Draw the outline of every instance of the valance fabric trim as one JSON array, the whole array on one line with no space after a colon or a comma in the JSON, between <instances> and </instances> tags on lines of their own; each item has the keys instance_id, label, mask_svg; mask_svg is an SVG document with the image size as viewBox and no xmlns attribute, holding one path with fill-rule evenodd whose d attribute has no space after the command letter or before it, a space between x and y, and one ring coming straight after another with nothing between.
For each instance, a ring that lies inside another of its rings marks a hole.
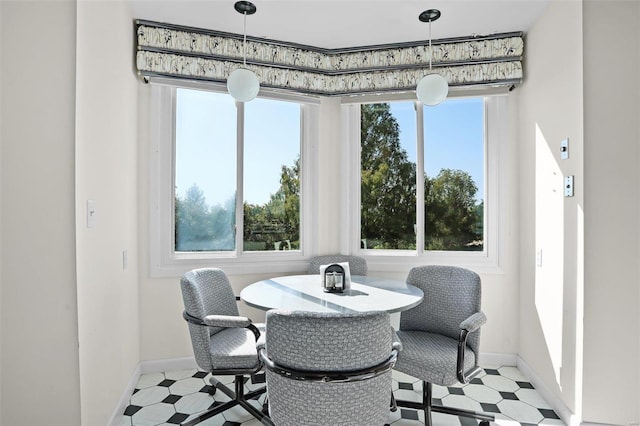
<instances>
[{"instance_id":1,"label":"valance fabric trim","mask_svg":"<svg viewBox=\"0 0 640 426\"><path fill-rule=\"evenodd\" d=\"M429 47L427 41L340 49L324 49L290 43L247 37L247 68L256 73L262 86L324 96L381 92L396 92L413 90L420 78L429 73ZM157 76L223 82L233 70L242 66L243 58L242 35L179 26L139 20L136 24L136 68L142 77ZM465 87L481 85L516 86L522 81L522 58L524 46L522 33L508 33L483 37L463 38L432 41L433 71L442 75L452 87Z\"/></svg>"}]
</instances>

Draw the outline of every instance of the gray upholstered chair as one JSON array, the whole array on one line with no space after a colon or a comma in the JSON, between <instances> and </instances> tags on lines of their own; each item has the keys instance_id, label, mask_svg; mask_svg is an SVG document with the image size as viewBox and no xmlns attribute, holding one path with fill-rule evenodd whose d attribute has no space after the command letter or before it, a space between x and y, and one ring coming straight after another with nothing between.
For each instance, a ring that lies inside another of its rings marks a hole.
<instances>
[{"instance_id":1,"label":"gray upholstered chair","mask_svg":"<svg viewBox=\"0 0 640 426\"><path fill-rule=\"evenodd\" d=\"M486 316L481 311L481 279L475 272L457 267L432 265L412 268L409 274L406 283L419 287L424 293L424 298L420 305L401 313L399 329L396 334L402 343L403 349L399 356L395 369L423 381L423 403L396 400L398 406L424 410L426 426L432 425L431 413L436 412L478 419L484 426L495 419L492 415L454 408L432 405L432 384L449 386L458 382L467 383L482 370L478 365L478 355L480 336L479 329L486 321Z\"/></svg>"},{"instance_id":2,"label":"gray upholstered chair","mask_svg":"<svg viewBox=\"0 0 640 426\"><path fill-rule=\"evenodd\" d=\"M277 426L383 425L388 421L391 389L391 371L397 356L397 349L393 343L389 314L382 312L353 313L349 314L272 310L266 313L266 342L259 346L260 356L265 365L270 417Z\"/></svg>"},{"instance_id":3,"label":"gray upholstered chair","mask_svg":"<svg viewBox=\"0 0 640 426\"><path fill-rule=\"evenodd\" d=\"M309 274L319 274L319 266L333 263L348 262L351 275L356 275L367 276L368 268L366 260L362 257L349 255L325 255L321 256L311 257L308 271Z\"/></svg>"},{"instance_id":4,"label":"gray upholstered chair","mask_svg":"<svg viewBox=\"0 0 640 426\"><path fill-rule=\"evenodd\" d=\"M239 316L236 300L228 278L222 270L215 268L203 268L187 272L181 279L181 288L185 309L183 316L188 323L195 359L200 369L213 375L233 375L235 390L231 390L214 377L210 379L213 391L220 390L232 400L218 405L183 424L188 425L196 424L237 405L241 406L252 415L267 424L271 424L271 420L247 401L265 392L265 388L246 393L244 389L244 378L261 370L262 365L257 355L256 344L261 332L248 318Z\"/></svg>"}]
</instances>

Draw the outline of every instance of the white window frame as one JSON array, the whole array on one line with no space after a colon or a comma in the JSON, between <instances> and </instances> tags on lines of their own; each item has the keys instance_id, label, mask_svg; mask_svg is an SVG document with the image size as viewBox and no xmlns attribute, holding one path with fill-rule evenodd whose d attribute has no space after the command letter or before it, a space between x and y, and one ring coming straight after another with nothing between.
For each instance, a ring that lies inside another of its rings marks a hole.
<instances>
[{"instance_id":1,"label":"white window frame","mask_svg":"<svg viewBox=\"0 0 640 426\"><path fill-rule=\"evenodd\" d=\"M505 165L500 155L507 142L508 121L506 95L476 96L484 98L485 142L485 166L484 223L485 243L482 251L424 251L424 236L417 238L417 250L365 250L360 247L361 224L360 211L361 190L360 181L360 104L372 102L414 101L416 99L393 96L377 96L373 98L364 97L357 99L343 101L343 121L346 125L344 135L345 139L357 142L348 144L348 161L346 173L350 177L349 194L350 206L349 231L342 241L342 246L352 253L364 257L367 261L370 270L396 272L403 272L414 266L425 264L446 264L470 268L480 273L502 273L500 247L506 243L504 228L500 222L500 212L504 210L501 195L505 189L505 182L500 181L500 176L505 173ZM417 115L418 146L417 155L418 161L417 170L423 170L424 150L422 127L423 127L422 110L418 108ZM416 217L424 217L424 206L418 203ZM418 178L417 190L423 187Z\"/></svg>"},{"instance_id":2,"label":"white window frame","mask_svg":"<svg viewBox=\"0 0 640 426\"><path fill-rule=\"evenodd\" d=\"M175 130L175 96L177 87L225 93L225 88L217 84L201 82L179 82L163 79L151 80L150 115L150 220L149 224L150 262L150 276L155 277L173 277L180 276L189 270L204 267L220 267L230 274L267 273L290 273L306 271L314 237L311 214L315 210L313 194L315 166L307 154L312 146L317 144L319 101L313 98L261 90L260 98L297 102L301 104L301 135L300 158L301 163L300 188L300 230L301 246L299 251L286 251L244 252L241 244L236 244L236 250L227 252L175 252L174 239ZM236 209L237 235L242 235L243 220L242 153L242 144L238 143ZM241 117L237 124L240 141L244 124ZM240 118L244 104L238 103Z\"/></svg>"}]
</instances>

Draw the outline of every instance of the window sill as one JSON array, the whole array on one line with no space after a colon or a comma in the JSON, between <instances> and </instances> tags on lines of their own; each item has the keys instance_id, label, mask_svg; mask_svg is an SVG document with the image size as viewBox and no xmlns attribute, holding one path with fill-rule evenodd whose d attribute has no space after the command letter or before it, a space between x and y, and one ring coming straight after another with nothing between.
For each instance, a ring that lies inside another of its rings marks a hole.
<instances>
[{"instance_id":1,"label":"window sill","mask_svg":"<svg viewBox=\"0 0 640 426\"><path fill-rule=\"evenodd\" d=\"M152 262L150 266L150 277L158 278L180 277L189 270L207 267L216 267L224 270L227 275L259 274L268 273L275 276L296 273L307 273L309 262L308 257L304 256L300 252L284 253L267 253L246 254L241 257L223 257L218 255L191 253L182 253L159 262Z\"/></svg>"}]
</instances>

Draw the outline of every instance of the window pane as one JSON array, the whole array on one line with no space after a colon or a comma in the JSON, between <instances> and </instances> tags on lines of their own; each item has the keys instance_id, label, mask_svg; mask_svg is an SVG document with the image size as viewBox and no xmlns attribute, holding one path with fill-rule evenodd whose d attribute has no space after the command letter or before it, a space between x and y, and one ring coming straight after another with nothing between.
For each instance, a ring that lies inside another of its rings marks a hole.
<instances>
[{"instance_id":1,"label":"window pane","mask_svg":"<svg viewBox=\"0 0 640 426\"><path fill-rule=\"evenodd\" d=\"M366 104L361 105L361 247L368 249L416 249L415 227L416 219L416 118L413 101L392 103Z\"/></svg>"},{"instance_id":2,"label":"window pane","mask_svg":"<svg viewBox=\"0 0 640 426\"><path fill-rule=\"evenodd\" d=\"M235 250L236 140L236 108L233 99L228 95L196 90L176 89L175 182L175 251L228 251Z\"/></svg>"},{"instance_id":3,"label":"window pane","mask_svg":"<svg viewBox=\"0 0 640 426\"><path fill-rule=\"evenodd\" d=\"M295 103L262 99L257 99L245 105L244 180L244 251L300 250L300 129L301 115L300 105Z\"/></svg>"},{"instance_id":4,"label":"window pane","mask_svg":"<svg viewBox=\"0 0 640 426\"><path fill-rule=\"evenodd\" d=\"M484 216L484 105L482 97L473 99L448 100L437 106L424 108L425 219L425 249L461 251L468 250L483 250L484 240L483 232Z\"/></svg>"}]
</instances>

